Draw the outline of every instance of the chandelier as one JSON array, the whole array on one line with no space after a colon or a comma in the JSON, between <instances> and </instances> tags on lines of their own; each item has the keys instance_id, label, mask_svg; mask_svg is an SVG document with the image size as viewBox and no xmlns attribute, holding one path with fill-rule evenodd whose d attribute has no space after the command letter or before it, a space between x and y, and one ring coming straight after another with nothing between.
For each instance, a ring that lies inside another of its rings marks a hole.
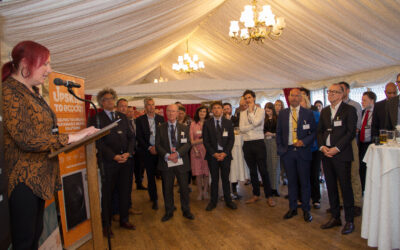
<instances>
[{"instance_id":1,"label":"chandelier","mask_svg":"<svg viewBox=\"0 0 400 250\"><path fill-rule=\"evenodd\" d=\"M161 66L160 64L159 71L159 78L156 78L154 79L154 83L157 83L168 82L168 78L163 78L161 72Z\"/></svg>"},{"instance_id":2,"label":"chandelier","mask_svg":"<svg viewBox=\"0 0 400 250\"><path fill-rule=\"evenodd\" d=\"M193 55L193 59L189 54L188 49L188 41L186 41L186 53L182 56L178 56L178 63L173 63L172 68L173 70L179 73L191 73L198 72L204 69L205 67L204 63L203 61L199 61L198 55L197 54Z\"/></svg>"},{"instance_id":3,"label":"chandelier","mask_svg":"<svg viewBox=\"0 0 400 250\"><path fill-rule=\"evenodd\" d=\"M283 17L278 17L275 21L275 16L272 12L270 5L265 5L262 7L262 11L258 12L257 7L257 0L253 0L251 5L246 5L243 12L241 14L240 21L245 28L240 28L239 21L231 21L230 24L229 36L234 40L239 42L244 41L248 44L252 41L260 42L263 43L265 38L269 38L272 40L277 40L281 35L286 25Z\"/></svg>"}]
</instances>

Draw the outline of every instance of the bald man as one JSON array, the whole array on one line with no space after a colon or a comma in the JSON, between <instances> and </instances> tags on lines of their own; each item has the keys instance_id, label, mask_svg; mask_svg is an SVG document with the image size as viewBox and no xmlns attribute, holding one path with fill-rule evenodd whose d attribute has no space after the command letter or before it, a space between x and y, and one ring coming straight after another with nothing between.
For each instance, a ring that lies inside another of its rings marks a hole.
<instances>
[{"instance_id":1,"label":"bald man","mask_svg":"<svg viewBox=\"0 0 400 250\"><path fill-rule=\"evenodd\" d=\"M181 207L184 217L190 220L194 219L194 215L190 212L189 201L188 173L190 169L190 165L188 153L191 146L188 127L177 122L178 110L178 105L172 104L167 107L166 111L168 122L158 125L155 140L155 146L158 153L158 169L162 174L163 193L165 208L165 214L160 221L164 222L169 220L173 217L174 209L174 195L173 188L175 175L179 183Z\"/></svg>"},{"instance_id":2,"label":"bald man","mask_svg":"<svg viewBox=\"0 0 400 250\"><path fill-rule=\"evenodd\" d=\"M398 95L388 100L385 109L386 118L385 121L385 125L386 129L392 130L396 130L396 126L400 125L400 95ZM398 74L396 79L396 83L399 90L400 92L400 74Z\"/></svg>"},{"instance_id":3,"label":"bald man","mask_svg":"<svg viewBox=\"0 0 400 250\"><path fill-rule=\"evenodd\" d=\"M385 112L385 108L387 101L391 98L396 96L397 94L397 89L396 84L392 83L394 82L388 82L385 87L385 91L386 99L383 100L376 103L374 107L372 118L372 126L371 124L372 129L371 134L372 134L372 138L375 136L379 136L379 130L385 128L385 117L386 113Z\"/></svg>"}]
</instances>

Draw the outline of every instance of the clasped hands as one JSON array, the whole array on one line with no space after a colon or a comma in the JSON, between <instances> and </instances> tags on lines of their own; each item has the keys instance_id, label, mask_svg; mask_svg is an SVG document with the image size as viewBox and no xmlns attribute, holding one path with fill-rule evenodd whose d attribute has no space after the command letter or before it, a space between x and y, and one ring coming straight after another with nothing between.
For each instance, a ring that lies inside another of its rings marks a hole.
<instances>
[{"instance_id":1,"label":"clasped hands","mask_svg":"<svg viewBox=\"0 0 400 250\"><path fill-rule=\"evenodd\" d=\"M327 157L331 158L339 152L339 150L335 147L329 148L325 146L322 146L321 148L321 152Z\"/></svg>"},{"instance_id":2,"label":"clasped hands","mask_svg":"<svg viewBox=\"0 0 400 250\"><path fill-rule=\"evenodd\" d=\"M303 147L304 146L304 142L303 144L302 140L297 140L294 144L293 142L293 146L298 147Z\"/></svg>"},{"instance_id":3,"label":"clasped hands","mask_svg":"<svg viewBox=\"0 0 400 250\"><path fill-rule=\"evenodd\" d=\"M172 163L177 163L177 162L179 158L177 152L175 152L173 153L168 156L168 160L174 162Z\"/></svg>"},{"instance_id":4,"label":"clasped hands","mask_svg":"<svg viewBox=\"0 0 400 250\"><path fill-rule=\"evenodd\" d=\"M215 153L214 152L213 157L217 159L217 161L223 161L227 155L226 153L222 152L220 153Z\"/></svg>"},{"instance_id":5,"label":"clasped hands","mask_svg":"<svg viewBox=\"0 0 400 250\"><path fill-rule=\"evenodd\" d=\"M120 163L125 163L128 159L130 155L129 153L122 153L124 154L115 155L113 159L119 163L122 164Z\"/></svg>"}]
</instances>

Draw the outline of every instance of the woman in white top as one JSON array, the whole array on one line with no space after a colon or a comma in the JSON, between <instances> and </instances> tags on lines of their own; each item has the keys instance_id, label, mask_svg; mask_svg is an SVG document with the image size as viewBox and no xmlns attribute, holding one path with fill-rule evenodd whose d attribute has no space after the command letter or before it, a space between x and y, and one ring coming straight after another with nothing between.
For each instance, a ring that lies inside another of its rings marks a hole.
<instances>
[{"instance_id":1,"label":"woman in white top","mask_svg":"<svg viewBox=\"0 0 400 250\"><path fill-rule=\"evenodd\" d=\"M265 113L263 109L256 106L255 101L255 93L250 90L246 90L243 94L244 99L248 105L248 109L240 113L240 121L239 123L240 131L243 137L243 151L245 160L250 172L251 181L253 189L253 197L246 201L247 204L257 202L260 198L260 183L258 177L257 169L261 176L264 188L265 198L266 196L268 205L272 207L276 205L276 204L272 197L272 192L266 165L266 149L264 141L264 134L263 130L264 126Z\"/></svg>"}]
</instances>

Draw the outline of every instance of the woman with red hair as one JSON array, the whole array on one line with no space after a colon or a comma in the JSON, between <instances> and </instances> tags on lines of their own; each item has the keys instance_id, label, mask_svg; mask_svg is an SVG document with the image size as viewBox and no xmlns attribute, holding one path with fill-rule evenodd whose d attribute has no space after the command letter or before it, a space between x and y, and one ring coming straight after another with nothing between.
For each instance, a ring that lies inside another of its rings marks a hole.
<instances>
[{"instance_id":1,"label":"woman with red hair","mask_svg":"<svg viewBox=\"0 0 400 250\"><path fill-rule=\"evenodd\" d=\"M52 199L54 192L60 190L61 185L57 158L49 159L48 155L51 150L55 150L80 139L97 131L93 126L71 134L59 134L55 114L39 93L38 85L43 84L48 75L52 70L50 64L50 53L47 48L33 41L24 41L17 44L12 50L11 61L5 64L2 69L2 83L5 133L4 137L5 149L5 160L9 178L8 185L8 190L10 210L11 232L13 249L38 249L38 242L43 229L43 217L45 200Z\"/></svg>"}]
</instances>

